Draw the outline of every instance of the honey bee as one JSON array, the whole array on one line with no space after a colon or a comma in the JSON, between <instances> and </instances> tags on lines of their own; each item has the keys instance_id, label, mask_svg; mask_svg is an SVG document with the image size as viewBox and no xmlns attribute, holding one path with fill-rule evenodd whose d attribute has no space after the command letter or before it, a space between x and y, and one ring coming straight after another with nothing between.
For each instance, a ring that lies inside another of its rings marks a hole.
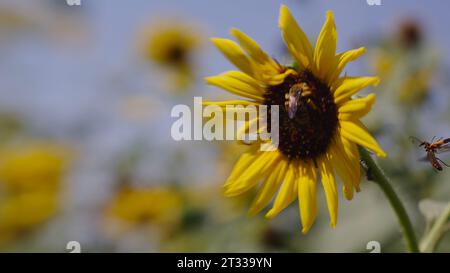
<instances>
[{"instance_id":1,"label":"honey bee","mask_svg":"<svg viewBox=\"0 0 450 273\"><path fill-rule=\"evenodd\" d=\"M285 94L285 107L287 112L290 119L293 119L296 115L298 108L299 101L302 96L307 96L311 95L311 90L308 85L307 83L301 82L303 83L298 83L293 85L290 89L288 93Z\"/></svg>"}]
</instances>

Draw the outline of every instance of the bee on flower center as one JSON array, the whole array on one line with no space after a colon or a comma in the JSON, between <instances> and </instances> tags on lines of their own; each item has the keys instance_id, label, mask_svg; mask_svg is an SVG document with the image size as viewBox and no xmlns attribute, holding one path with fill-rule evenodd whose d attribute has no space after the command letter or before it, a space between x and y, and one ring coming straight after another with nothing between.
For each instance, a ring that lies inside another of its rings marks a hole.
<instances>
[{"instance_id":1,"label":"bee on flower center","mask_svg":"<svg viewBox=\"0 0 450 273\"><path fill-rule=\"evenodd\" d=\"M306 70L294 75L288 76L282 84L270 87L265 96L265 103L270 108L271 105L279 105L285 111L280 111L279 121L280 135L280 141L279 148L287 157L292 159L313 160L325 152L331 142L333 136L338 124L336 107L331 93L329 87L316 78L311 72Z\"/></svg>"},{"instance_id":2,"label":"bee on flower center","mask_svg":"<svg viewBox=\"0 0 450 273\"><path fill-rule=\"evenodd\" d=\"M300 97L306 97L311 95L311 90L307 83L303 82L302 83L296 84L295 84L290 88L289 92L285 94L285 98L286 100L285 104L286 110L288 113L289 118L292 119L295 117L299 104Z\"/></svg>"}]
</instances>

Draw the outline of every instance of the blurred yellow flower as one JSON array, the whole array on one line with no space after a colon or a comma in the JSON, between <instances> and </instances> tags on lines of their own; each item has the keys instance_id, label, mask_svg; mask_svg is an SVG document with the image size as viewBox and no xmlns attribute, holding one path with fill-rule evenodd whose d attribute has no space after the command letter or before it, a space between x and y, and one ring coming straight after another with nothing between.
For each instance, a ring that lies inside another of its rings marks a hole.
<instances>
[{"instance_id":1,"label":"blurred yellow flower","mask_svg":"<svg viewBox=\"0 0 450 273\"><path fill-rule=\"evenodd\" d=\"M420 67L410 60L410 54L406 54L389 50L379 49L373 53L373 64L374 70L380 77L384 83L379 89L382 90L392 90L395 96L398 101L408 105L416 105L425 101L432 87L437 65L435 58L430 56L420 58L427 61L420 62ZM415 54L416 57L420 55L417 51Z\"/></svg>"},{"instance_id":2,"label":"blurred yellow flower","mask_svg":"<svg viewBox=\"0 0 450 273\"><path fill-rule=\"evenodd\" d=\"M58 189L67 163L67 152L60 147L52 144L44 143L39 143L35 144L27 144L23 147L8 147L0 150L0 187L3 186L8 192L19 192L37 190L49 190L54 191Z\"/></svg>"},{"instance_id":3,"label":"blurred yellow flower","mask_svg":"<svg viewBox=\"0 0 450 273\"><path fill-rule=\"evenodd\" d=\"M180 216L182 212L182 198L179 193L174 190L166 188L146 188L142 189L136 188L129 188L127 187L120 191L117 196L114 197L107 209L107 214L108 218L118 220L124 223L124 224L133 226L143 224L153 224L157 225L168 224L175 224L180 220Z\"/></svg>"},{"instance_id":4,"label":"blurred yellow flower","mask_svg":"<svg viewBox=\"0 0 450 273\"><path fill-rule=\"evenodd\" d=\"M0 237L0 245L14 239L17 236L25 232L29 231L36 226L43 223L50 218L56 213L58 206L58 196L54 192L42 191L35 191L31 192L20 193L4 197L0 197L0 234L5 235Z\"/></svg>"},{"instance_id":5,"label":"blurred yellow flower","mask_svg":"<svg viewBox=\"0 0 450 273\"><path fill-rule=\"evenodd\" d=\"M390 90L389 92L394 94L398 101L407 105L416 105L425 101L433 84L434 77L438 64L437 57L434 51L426 45L423 32L419 23L411 19L400 22L395 36L384 41L373 53L371 58L374 71L382 80L383 84L379 87L380 91Z\"/></svg>"},{"instance_id":6,"label":"blurred yellow flower","mask_svg":"<svg viewBox=\"0 0 450 273\"><path fill-rule=\"evenodd\" d=\"M272 209L265 216L269 218L274 217L298 198L301 219L304 234L310 229L317 215L317 180L321 179L328 205L332 226L337 225L338 197L335 180L335 171L344 183L343 191L347 199L352 199L354 190L359 190L360 174L358 145L368 148L379 156L386 157L385 153L359 119L369 113L375 101L375 95L371 94L364 98L352 99L352 96L370 85L377 85L380 80L376 77L340 77L347 63L356 59L365 52L364 47L336 54L337 35L332 11L327 12L326 21L318 38L314 49L286 6L282 5L280 12L279 23L284 41L297 64L292 67L283 66L267 55L256 42L239 30L232 28L231 33L239 43L227 39L213 38L212 41L217 47L240 71L231 71L205 79L207 83L217 86L237 95L251 99L204 103L222 106L225 112L228 105L267 105L269 109L273 105L279 105L279 145L270 152L259 150L261 143L254 142L250 149L238 160L224 187L226 196L237 196L257 186L259 182L263 181L250 209L251 214L259 212L267 206L276 194ZM285 106L288 98L294 92L296 97L296 112ZM246 128L252 123L258 122L258 118L247 123Z\"/></svg>"},{"instance_id":7,"label":"blurred yellow flower","mask_svg":"<svg viewBox=\"0 0 450 273\"><path fill-rule=\"evenodd\" d=\"M169 82L175 82L174 87L179 89L188 87L193 80L195 67L194 56L201 46L201 36L198 30L184 22L178 22L174 21L170 22L164 21L160 21L144 31L141 38L141 46L145 58L164 68L167 68L172 74L173 79Z\"/></svg>"},{"instance_id":8,"label":"blurred yellow flower","mask_svg":"<svg viewBox=\"0 0 450 273\"><path fill-rule=\"evenodd\" d=\"M425 100L431 87L434 73L433 70L422 69L424 70L414 71L409 77L404 80L404 82L400 88L399 97L400 101L410 104L416 104L421 102Z\"/></svg>"},{"instance_id":9,"label":"blurred yellow flower","mask_svg":"<svg viewBox=\"0 0 450 273\"><path fill-rule=\"evenodd\" d=\"M0 148L0 245L4 245L19 237L22 233L30 231L37 226L43 223L54 215L58 209L59 191L68 160L68 154L66 150L59 146L50 143L38 142L24 144L24 146L13 145Z\"/></svg>"},{"instance_id":10,"label":"blurred yellow flower","mask_svg":"<svg viewBox=\"0 0 450 273\"><path fill-rule=\"evenodd\" d=\"M374 50L374 53L372 57L373 61L373 66L375 70L375 73L383 80L387 78L390 73L392 73L395 63L396 60L386 52L380 48L381 49Z\"/></svg>"}]
</instances>

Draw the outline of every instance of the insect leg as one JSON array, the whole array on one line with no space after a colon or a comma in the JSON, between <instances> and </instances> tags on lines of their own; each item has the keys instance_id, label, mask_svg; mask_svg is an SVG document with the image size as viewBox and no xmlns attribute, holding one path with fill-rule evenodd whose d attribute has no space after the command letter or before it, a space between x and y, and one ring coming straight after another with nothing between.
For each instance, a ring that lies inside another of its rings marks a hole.
<instances>
[{"instance_id":1,"label":"insect leg","mask_svg":"<svg viewBox=\"0 0 450 273\"><path fill-rule=\"evenodd\" d=\"M436 157L436 161L437 160L444 165L448 167L450 167L450 165L449 165L442 160Z\"/></svg>"}]
</instances>

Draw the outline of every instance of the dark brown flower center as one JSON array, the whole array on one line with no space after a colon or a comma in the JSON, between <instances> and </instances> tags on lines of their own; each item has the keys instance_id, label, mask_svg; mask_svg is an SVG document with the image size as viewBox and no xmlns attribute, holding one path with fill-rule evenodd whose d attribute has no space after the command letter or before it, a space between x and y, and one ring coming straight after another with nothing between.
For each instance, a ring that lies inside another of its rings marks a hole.
<instances>
[{"instance_id":1,"label":"dark brown flower center","mask_svg":"<svg viewBox=\"0 0 450 273\"><path fill-rule=\"evenodd\" d=\"M420 27L419 23L413 20L407 20L401 24L399 30L399 34L400 46L407 50L417 48L421 43L423 39L423 35L422 30Z\"/></svg>"},{"instance_id":2,"label":"dark brown flower center","mask_svg":"<svg viewBox=\"0 0 450 273\"><path fill-rule=\"evenodd\" d=\"M174 45L168 49L167 58L167 59L169 63L174 65L178 65L182 63L186 60L186 50L180 45Z\"/></svg>"},{"instance_id":3,"label":"dark brown flower center","mask_svg":"<svg viewBox=\"0 0 450 273\"><path fill-rule=\"evenodd\" d=\"M326 152L332 140L338 125L337 108L334 102L334 98L328 86L319 80L309 71L304 71L294 75L287 76L283 83L278 85L269 87L265 95L265 100L264 104L270 109L271 105L279 105L279 144L278 149L286 156L290 159L310 160L314 160ZM270 120L270 112L267 119ZM269 133L270 131L270 121L269 123Z\"/></svg>"}]
</instances>

